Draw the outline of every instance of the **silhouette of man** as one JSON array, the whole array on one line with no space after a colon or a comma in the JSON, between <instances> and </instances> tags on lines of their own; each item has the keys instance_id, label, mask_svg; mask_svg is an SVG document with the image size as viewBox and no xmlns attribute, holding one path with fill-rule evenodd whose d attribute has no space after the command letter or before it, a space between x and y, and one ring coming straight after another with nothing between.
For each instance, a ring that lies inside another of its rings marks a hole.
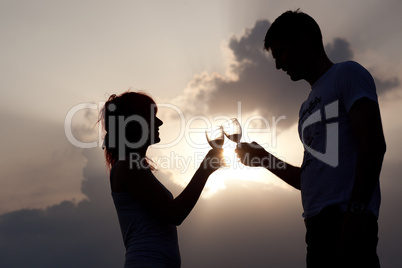
<instances>
[{"instance_id":1,"label":"silhouette of man","mask_svg":"<svg viewBox=\"0 0 402 268\"><path fill-rule=\"evenodd\" d=\"M291 165L276 158L256 143L241 143L236 150L239 158L245 165L265 167L284 181L301 191L302 202L304 211L303 216L305 221L307 250L306 261L308 268L349 267L380 267L379 260L376 252L378 237L378 220L380 200L379 177L386 148L381 119L374 81L369 72L356 62L350 61L335 64L329 60L324 50L320 28L313 18L298 10L285 12L272 23L266 35L264 45L266 50L271 52L277 68L287 73L293 81L304 79L311 85L311 91L307 99L301 106L299 117L299 135L305 149L301 168ZM278 163L272 167L270 163Z\"/></svg>"}]
</instances>

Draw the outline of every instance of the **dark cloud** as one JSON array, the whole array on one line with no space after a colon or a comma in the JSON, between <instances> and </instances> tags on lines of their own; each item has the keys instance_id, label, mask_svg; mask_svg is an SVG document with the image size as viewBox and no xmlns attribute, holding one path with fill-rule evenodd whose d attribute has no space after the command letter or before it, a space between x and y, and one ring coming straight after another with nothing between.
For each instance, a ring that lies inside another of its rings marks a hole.
<instances>
[{"instance_id":1,"label":"dark cloud","mask_svg":"<svg viewBox=\"0 0 402 268\"><path fill-rule=\"evenodd\" d=\"M180 245L184 267L198 268L206 267L303 267L305 251L304 236L304 227L301 215L300 193L294 190L248 181L226 180L226 189L207 199L201 198L191 214L179 228ZM23 209L0 215L0 253L1 267L9 268L36 267L44 268L57 267L100 267L122 267L124 256L124 248L112 200L102 152L98 148L84 150L84 155L87 160L83 173L82 191L88 198L78 203L65 201L44 209ZM248 112L256 112L266 115L287 115L287 122L281 127L285 127L297 121L298 108L310 90L305 82L294 83L282 72L276 70L271 57L262 50L262 38L270 24L266 21L258 21L252 29L248 29L240 38L234 37L230 40L229 47L233 53L235 61L229 69L237 78L226 78L217 74L212 75L200 74L190 85L199 90L187 96L200 96L196 104L202 106L206 104L211 108L211 113L229 113L237 107L237 101L242 101L243 108ZM380 237L379 252L384 268L400 267L401 235L400 228L402 221L400 211L402 183L399 179L402 165L398 162L393 164L385 163L382 175L383 202L380 223ZM329 47L331 57L341 59L353 55L347 41L339 39ZM179 185L174 184L170 174L162 170L155 174L176 196L182 189ZM391 90L399 84L399 80L380 80L380 88Z\"/></svg>"},{"instance_id":2,"label":"dark cloud","mask_svg":"<svg viewBox=\"0 0 402 268\"><path fill-rule=\"evenodd\" d=\"M325 47L328 57L334 62L341 62L349 60L353 60L354 55L350 45L346 40L339 38L335 38L332 44L327 44ZM400 81L398 77L394 77L386 79L384 79L374 76L376 86L378 95L381 95L387 92L394 90L400 86Z\"/></svg>"},{"instance_id":3,"label":"dark cloud","mask_svg":"<svg viewBox=\"0 0 402 268\"><path fill-rule=\"evenodd\" d=\"M345 40L341 38L335 38L332 43L325 45L325 50L330 60L334 62L341 62L349 60L352 60L354 56L349 43Z\"/></svg>"},{"instance_id":4,"label":"dark cloud","mask_svg":"<svg viewBox=\"0 0 402 268\"><path fill-rule=\"evenodd\" d=\"M46 118L38 117L29 113L24 115L19 113L18 108L14 113L0 109L0 120L3 126L1 133L0 148L2 148L2 157L0 163L0 169L2 173L2 186L0 190L0 197L4 200L0 204L0 214L5 212L24 207L35 208L42 207L52 202L60 202L68 198L80 200L84 197L80 192L79 185L82 180L81 171L84 166L81 150L71 145L67 139L64 130L63 124Z\"/></svg>"},{"instance_id":5,"label":"dark cloud","mask_svg":"<svg viewBox=\"0 0 402 268\"><path fill-rule=\"evenodd\" d=\"M263 50L263 39L270 24L267 20L256 21L256 23L253 28L247 29L241 38L232 37L229 43L229 47L232 51L236 61L231 66L231 72L238 78L229 80L217 77L215 80L215 90L211 92L210 100L208 104L212 113L221 113L236 109L237 102L241 101L243 112L255 112L268 118L272 116L278 117L285 115L287 120L282 120L279 127L284 128L289 126L297 120L299 107L302 102L307 96L309 91L309 87L307 83L302 81L296 83L291 81L288 76L281 71L276 70L274 62L270 54Z\"/></svg>"},{"instance_id":6,"label":"dark cloud","mask_svg":"<svg viewBox=\"0 0 402 268\"><path fill-rule=\"evenodd\" d=\"M301 214L300 193L293 189L249 181L230 180L226 179L226 189L207 199L201 198L185 222L178 228L183 267L199 268L210 267L282 267L286 268L303 267L305 252L304 235L305 231ZM68 268L107 267L121 267L124 259L124 248L112 200L102 152L98 149L89 149L84 151L84 155L87 160L83 173L85 178L82 184L82 190L89 198L76 204L68 200L44 209L20 210L0 215L0 251L1 267L11 268L34 267L43 268L64 267ZM400 228L402 221L399 211L402 200L400 193L402 182L398 180L402 165L396 163L385 165L382 178L383 198L383 206L380 223L380 240L379 253L383 261L383 268L400 267L400 239L402 239ZM176 196L183 188L174 184L170 173L160 170L155 174ZM211 179L220 179L219 175Z\"/></svg>"},{"instance_id":7,"label":"dark cloud","mask_svg":"<svg viewBox=\"0 0 402 268\"><path fill-rule=\"evenodd\" d=\"M278 129L284 129L297 122L300 105L308 96L310 89L309 84L304 81L292 82L284 72L276 69L274 61L270 54L263 50L263 39L270 24L267 20L260 20L251 28L246 30L241 37L232 37L229 42L228 47L234 55L234 61L229 67L228 71L232 76L227 77L217 74L209 75L205 73L196 76L187 90L184 105L188 107L190 103L198 107L192 111L198 113L201 104L209 107L208 113L219 114L236 113L237 103L241 101L243 113L255 113L267 118L285 116L287 120L281 120L278 125ZM325 46L329 58L335 62L340 62L353 59L354 54L350 44L346 39L336 38ZM382 79L374 76L377 83L378 94L393 90L399 86L400 82L398 78Z\"/></svg>"},{"instance_id":8,"label":"dark cloud","mask_svg":"<svg viewBox=\"0 0 402 268\"><path fill-rule=\"evenodd\" d=\"M121 237L116 217L108 188L106 173L102 165L103 161L99 154L92 149L85 151L85 156L89 160L84 170L85 178L83 185L83 191L89 198L76 204L70 201L64 201L59 204L51 206L44 210L38 209L24 209L0 215L0 257L2 267L12 268L33 267L43 268L52 267L122 267L124 252L121 241Z\"/></svg>"},{"instance_id":9,"label":"dark cloud","mask_svg":"<svg viewBox=\"0 0 402 268\"><path fill-rule=\"evenodd\" d=\"M391 91L395 89L395 88L399 88L401 84L399 78L397 77L395 77L387 79L383 79L376 77L374 77L375 82L376 84L378 96Z\"/></svg>"},{"instance_id":10,"label":"dark cloud","mask_svg":"<svg viewBox=\"0 0 402 268\"><path fill-rule=\"evenodd\" d=\"M201 198L191 215L179 229L180 245L184 267L261 267L271 263L275 267L294 267L303 260L304 251L303 242L303 225L298 192L281 189L277 187L265 187L258 183L250 182L244 185L237 180L227 183L228 191L223 191L208 199ZM87 162L83 172L85 178L82 184L82 192L89 198L76 204L68 200L44 209L24 209L0 215L0 256L2 267L38 267L42 268L59 267L121 267L124 259L124 250L115 210L113 206L102 154L98 149L88 149L83 152ZM183 189L171 181L169 172L159 171L155 175L176 195Z\"/></svg>"}]
</instances>

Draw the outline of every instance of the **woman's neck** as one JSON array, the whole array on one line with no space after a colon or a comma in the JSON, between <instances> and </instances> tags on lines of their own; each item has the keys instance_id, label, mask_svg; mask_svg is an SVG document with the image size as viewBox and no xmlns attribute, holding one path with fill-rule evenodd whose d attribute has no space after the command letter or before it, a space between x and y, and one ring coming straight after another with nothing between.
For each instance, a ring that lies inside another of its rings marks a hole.
<instances>
[{"instance_id":1,"label":"woman's neck","mask_svg":"<svg viewBox=\"0 0 402 268\"><path fill-rule=\"evenodd\" d=\"M128 149L126 155L133 156L138 157L136 158L142 159L146 157L146 153L148 148L148 146L144 146L144 147L133 149Z\"/></svg>"}]
</instances>

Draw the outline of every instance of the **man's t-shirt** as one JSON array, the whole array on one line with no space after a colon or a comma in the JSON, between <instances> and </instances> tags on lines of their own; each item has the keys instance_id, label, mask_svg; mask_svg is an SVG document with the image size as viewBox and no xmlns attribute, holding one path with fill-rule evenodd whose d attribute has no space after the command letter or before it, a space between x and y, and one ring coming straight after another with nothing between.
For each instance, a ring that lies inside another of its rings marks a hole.
<instances>
[{"instance_id":1,"label":"man's t-shirt","mask_svg":"<svg viewBox=\"0 0 402 268\"><path fill-rule=\"evenodd\" d=\"M355 101L365 97L378 102L373 78L367 70L357 63L352 61L335 64L317 81L313 85L307 100L302 104L299 115L299 135L305 149L301 171L301 187L302 201L304 210L303 217L308 218L318 214L324 207L337 204L342 210L346 211L354 183L357 157L357 141L352 129L348 114ZM378 184L367 210L378 217L380 202L380 190Z\"/></svg>"}]
</instances>

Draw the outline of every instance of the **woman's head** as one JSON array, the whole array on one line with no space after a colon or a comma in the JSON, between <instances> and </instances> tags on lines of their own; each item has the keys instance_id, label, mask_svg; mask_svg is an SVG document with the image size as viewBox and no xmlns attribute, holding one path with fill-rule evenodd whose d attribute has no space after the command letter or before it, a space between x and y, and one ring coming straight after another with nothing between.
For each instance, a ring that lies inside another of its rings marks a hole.
<instances>
[{"instance_id":1,"label":"woman's head","mask_svg":"<svg viewBox=\"0 0 402 268\"><path fill-rule=\"evenodd\" d=\"M100 120L102 121L103 127L106 133L105 138L105 152L107 164L110 168L118 159L124 159L131 152L145 152L148 146L160 142L158 128L163 122L156 117L157 107L154 100L149 96L143 93L137 92L126 92L119 95L112 94L103 107Z\"/></svg>"}]
</instances>

